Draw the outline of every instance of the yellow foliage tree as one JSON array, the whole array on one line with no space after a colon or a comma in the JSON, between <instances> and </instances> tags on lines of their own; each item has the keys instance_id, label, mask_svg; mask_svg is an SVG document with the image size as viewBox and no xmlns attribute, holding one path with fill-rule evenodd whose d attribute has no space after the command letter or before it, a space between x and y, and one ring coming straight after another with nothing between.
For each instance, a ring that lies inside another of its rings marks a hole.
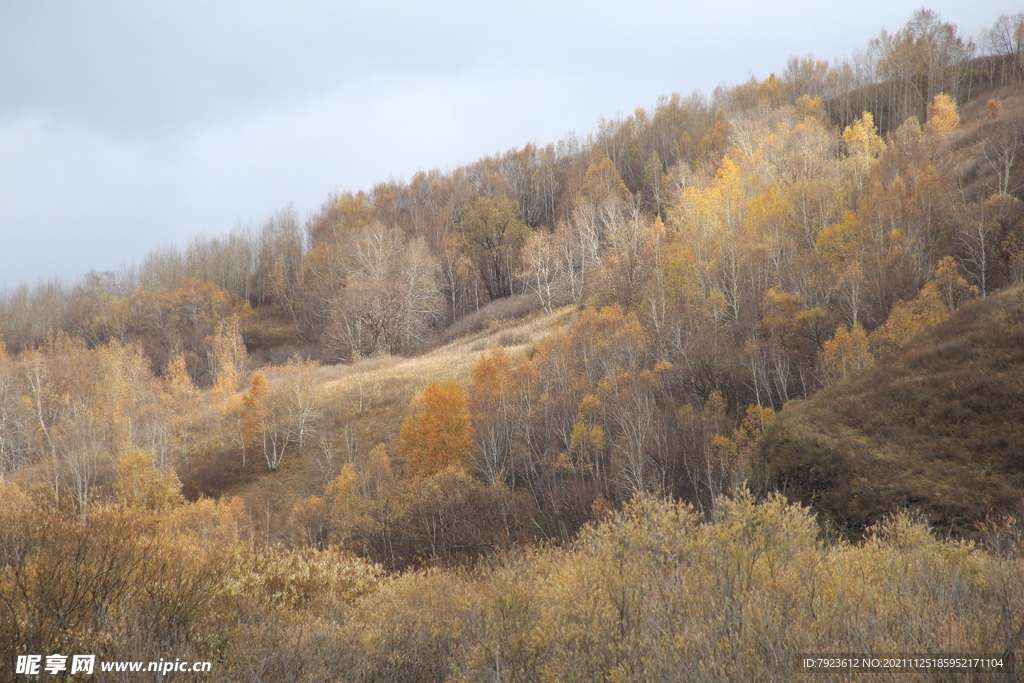
<instances>
[{"instance_id":1,"label":"yellow foliage tree","mask_svg":"<svg viewBox=\"0 0 1024 683\"><path fill-rule=\"evenodd\" d=\"M605 430L600 421L601 402L598 396L591 394L584 397L579 406L578 417L571 434L569 448L565 455L565 462L571 468L581 468L586 472L594 474L599 480L603 475L603 463L606 444Z\"/></svg>"},{"instance_id":2,"label":"yellow foliage tree","mask_svg":"<svg viewBox=\"0 0 1024 683\"><path fill-rule=\"evenodd\" d=\"M161 410L168 428L167 437L156 451L158 465L163 471L178 457L185 457L187 444L191 433L196 429L202 401L200 392L193 383L188 373L184 356L180 353L173 353L163 373L163 391L161 397Z\"/></svg>"},{"instance_id":3,"label":"yellow foliage tree","mask_svg":"<svg viewBox=\"0 0 1024 683\"><path fill-rule=\"evenodd\" d=\"M843 133L843 139L846 144L848 153L857 173L862 176L866 174L875 158L886 148L885 143L879 135L874 123L873 116L870 112L865 111L860 118L847 127Z\"/></svg>"},{"instance_id":4,"label":"yellow foliage tree","mask_svg":"<svg viewBox=\"0 0 1024 683\"><path fill-rule=\"evenodd\" d=\"M1003 107L1001 101L997 98L990 98L986 105L986 109L991 119L998 119L1002 111Z\"/></svg>"},{"instance_id":5,"label":"yellow foliage tree","mask_svg":"<svg viewBox=\"0 0 1024 683\"><path fill-rule=\"evenodd\" d=\"M264 437L268 425L269 411L267 404L268 385L265 376L260 372L255 372L252 378L249 389L243 396L238 410L240 418L240 430L244 467L247 449L261 447L264 442Z\"/></svg>"},{"instance_id":6,"label":"yellow foliage tree","mask_svg":"<svg viewBox=\"0 0 1024 683\"><path fill-rule=\"evenodd\" d=\"M406 558L400 545L400 538L408 527L411 501L409 483L395 479L384 444L380 444L357 463L348 463L328 486L324 496L329 508L327 515L331 521L333 540L351 550L376 558L392 568L399 566Z\"/></svg>"},{"instance_id":7,"label":"yellow foliage tree","mask_svg":"<svg viewBox=\"0 0 1024 683\"><path fill-rule=\"evenodd\" d=\"M895 304L885 324L873 333L872 337L881 353L893 353L925 327L940 322L949 315L949 311L942 298L939 288L934 280L928 282L913 300L908 302L900 301Z\"/></svg>"},{"instance_id":8,"label":"yellow foliage tree","mask_svg":"<svg viewBox=\"0 0 1024 683\"><path fill-rule=\"evenodd\" d=\"M940 93L934 97L927 110L927 121L924 127L924 131L927 137L936 143L940 142L961 124L956 102L945 93Z\"/></svg>"},{"instance_id":9,"label":"yellow foliage tree","mask_svg":"<svg viewBox=\"0 0 1024 683\"><path fill-rule=\"evenodd\" d=\"M731 438L716 433L712 440L712 447L714 456L727 473L727 477L733 481L733 487L746 478L753 469L756 449L767 427L775 418L774 409L756 404L748 405L744 418L734 430ZM708 400L705 410L708 413L724 413L724 399L719 392L715 392Z\"/></svg>"},{"instance_id":10,"label":"yellow foliage tree","mask_svg":"<svg viewBox=\"0 0 1024 683\"><path fill-rule=\"evenodd\" d=\"M951 313L968 300L978 297L981 293L976 286L969 285L966 280L960 273L960 268L952 256L946 256L938 262L933 278L945 304Z\"/></svg>"},{"instance_id":11,"label":"yellow foliage tree","mask_svg":"<svg viewBox=\"0 0 1024 683\"><path fill-rule=\"evenodd\" d=\"M823 385L827 386L844 380L852 374L872 364L874 360L867 335L861 324L857 321L851 329L844 325L838 327L834 336L824 343L819 363L819 375Z\"/></svg>"},{"instance_id":12,"label":"yellow foliage tree","mask_svg":"<svg viewBox=\"0 0 1024 683\"><path fill-rule=\"evenodd\" d=\"M226 325L219 325L212 339L212 355L216 370L215 384L211 399L214 406L224 406L240 388L241 375L247 354L240 332L240 323L237 317L232 317Z\"/></svg>"},{"instance_id":13,"label":"yellow foliage tree","mask_svg":"<svg viewBox=\"0 0 1024 683\"><path fill-rule=\"evenodd\" d=\"M151 454L146 449L130 448L124 451L118 459L116 469L118 479L115 485L115 491L122 504L128 508L160 511L182 503L181 484L173 469L169 468L161 471Z\"/></svg>"},{"instance_id":14,"label":"yellow foliage tree","mask_svg":"<svg viewBox=\"0 0 1024 683\"><path fill-rule=\"evenodd\" d=\"M817 95L812 96L807 94L798 97L794 104L797 115L802 119L812 118L818 121L828 121L828 114L825 105L821 97Z\"/></svg>"},{"instance_id":15,"label":"yellow foliage tree","mask_svg":"<svg viewBox=\"0 0 1024 683\"><path fill-rule=\"evenodd\" d=\"M932 279L923 287L915 298L909 302L899 301L893 308L885 324L874 332L873 339L883 353L890 353L896 350L926 326L937 324L966 301L979 295L978 289L974 285L969 285L959 272L959 268L952 257L947 256L939 261Z\"/></svg>"},{"instance_id":16,"label":"yellow foliage tree","mask_svg":"<svg viewBox=\"0 0 1024 683\"><path fill-rule=\"evenodd\" d=\"M417 476L429 476L449 467L467 469L473 449L472 424L465 390L456 380L445 383L433 382L422 392L413 397L400 436L400 452L406 458L410 474Z\"/></svg>"}]
</instances>

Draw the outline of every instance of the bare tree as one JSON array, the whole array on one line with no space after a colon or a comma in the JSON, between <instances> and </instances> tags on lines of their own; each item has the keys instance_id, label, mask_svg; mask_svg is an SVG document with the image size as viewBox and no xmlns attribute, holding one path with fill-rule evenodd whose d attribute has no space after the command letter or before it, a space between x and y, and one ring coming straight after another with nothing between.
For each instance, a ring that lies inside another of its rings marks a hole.
<instances>
[{"instance_id":1,"label":"bare tree","mask_svg":"<svg viewBox=\"0 0 1024 683\"><path fill-rule=\"evenodd\" d=\"M1019 12L1013 15L1001 15L990 28L982 29L980 36L980 43L983 51L987 54L1005 59L1004 67L1001 71L1001 86L1009 80L1017 80L1024 71L1024 12Z\"/></svg>"},{"instance_id":2,"label":"bare tree","mask_svg":"<svg viewBox=\"0 0 1024 683\"><path fill-rule=\"evenodd\" d=\"M1014 174L1022 151L1021 134L1021 127L1018 121L1003 120L996 123L990 130L982 145L982 155L994 178L988 185L988 189L992 192L1000 195L1009 195L1014 193L1022 187L1022 183L1015 179Z\"/></svg>"},{"instance_id":3,"label":"bare tree","mask_svg":"<svg viewBox=\"0 0 1024 683\"><path fill-rule=\"evenodd\" d=\"M435 321L439 318L443 303L437 285L439 268L422 237L406 243L398 233L375 223L356 241L351 260L348 282L335 298L331 336L336 350L343 355L369 355L380 352L393 353L424 341Z\"/></svg>"},{"instance_id":4,"label":"bare tree","mask_svg":"<svg viewBox=\"0 0 1024 683\"><path fill-rule=\"evenodd\" d=\"M559 258L554 238L546 232L538 231L529 236L524 246L522 254L522 269L519 274L524 288L536 294L541 305L547 313L551 313L565 277Z\"/></svg>"}]
</instances>

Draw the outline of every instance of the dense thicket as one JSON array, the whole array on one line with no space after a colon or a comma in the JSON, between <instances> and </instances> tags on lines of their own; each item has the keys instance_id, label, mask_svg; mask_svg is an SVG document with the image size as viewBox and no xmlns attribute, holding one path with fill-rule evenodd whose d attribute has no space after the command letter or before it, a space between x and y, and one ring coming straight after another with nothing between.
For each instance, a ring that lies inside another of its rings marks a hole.
<instances>
[{"instance_id":1,"label":"dense thicket","mask_svg":"<svg viewBox=\"0 0 1024 683\"><path fill-rule=\"evenodd\" d=\"M923 525L903 515L885 520L861 546L822 540L812 515L775 497L756 505L748 495L720 501L713 516L702 519L692 507L643 496L583 532L570 547L508 552L473 570L427 571L385 576L379 568L333 550L284 551L255 542L257 526L239 502L168 503L156 516L130 502L97 510L86 524L70 521L0 481L0 655L6 663L23 653L90 652L101 661L211 661L212 672L180 680L281 681L564 681L568 680L701 681L849 680L849 671L799 673L798 662L806 654L963 653L992 656L1010 666L1009 653L1019 649L1024 597L1021 530L1012 524L991 528L992 551L933 537ZM900 680L1010 680L1014 674L929 673L899 673ZM136 680L138 673L104 674L104 680Z\"/></svg>"}]
</instances>

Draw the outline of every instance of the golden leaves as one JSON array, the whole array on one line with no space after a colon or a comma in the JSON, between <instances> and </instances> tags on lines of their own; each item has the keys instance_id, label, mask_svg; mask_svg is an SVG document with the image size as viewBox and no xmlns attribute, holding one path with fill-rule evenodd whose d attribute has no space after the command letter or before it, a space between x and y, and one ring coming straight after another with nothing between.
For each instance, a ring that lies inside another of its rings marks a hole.
<instances>
[{"instance_id":1,"label":"golden leaves","mask_svg":"<svg viewBox=\"0 0 1024 683\"><path fill-rule=\"evenodd\" d=\"M463 387L456 380L444 383L434 382L430 384L410 402L409 413L402 427L400 438L400 452L407 460L410 474L428 476L451 466L467 469L473 449L472 428L466 393Z\"/></svg>"}]
</instances>

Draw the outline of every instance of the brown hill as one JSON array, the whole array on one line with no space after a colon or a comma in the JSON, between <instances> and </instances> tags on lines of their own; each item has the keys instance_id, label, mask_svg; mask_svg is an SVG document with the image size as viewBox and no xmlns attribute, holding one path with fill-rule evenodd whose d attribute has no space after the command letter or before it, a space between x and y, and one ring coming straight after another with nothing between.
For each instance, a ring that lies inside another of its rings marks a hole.
<instances>
[{"instance_id":1,"label":"brown hill","mask_svg":"<svg viewBox=\"0 0 1024 683\"><path fill-rule=\"evenodd\" d=\"M808 400L788 403L766 435L757 456L753 480L761 490L775 489L811 506L838 529L854 538L886 514L902 509L919 510L935 528L956 535L974 535L977 523L990 515L1011 512L1024 495L1024 286L1019 285L964 306L949 318L910 341L898 356L883 361L851 380L823 390Z\"/></svg>"}]
</instances>

